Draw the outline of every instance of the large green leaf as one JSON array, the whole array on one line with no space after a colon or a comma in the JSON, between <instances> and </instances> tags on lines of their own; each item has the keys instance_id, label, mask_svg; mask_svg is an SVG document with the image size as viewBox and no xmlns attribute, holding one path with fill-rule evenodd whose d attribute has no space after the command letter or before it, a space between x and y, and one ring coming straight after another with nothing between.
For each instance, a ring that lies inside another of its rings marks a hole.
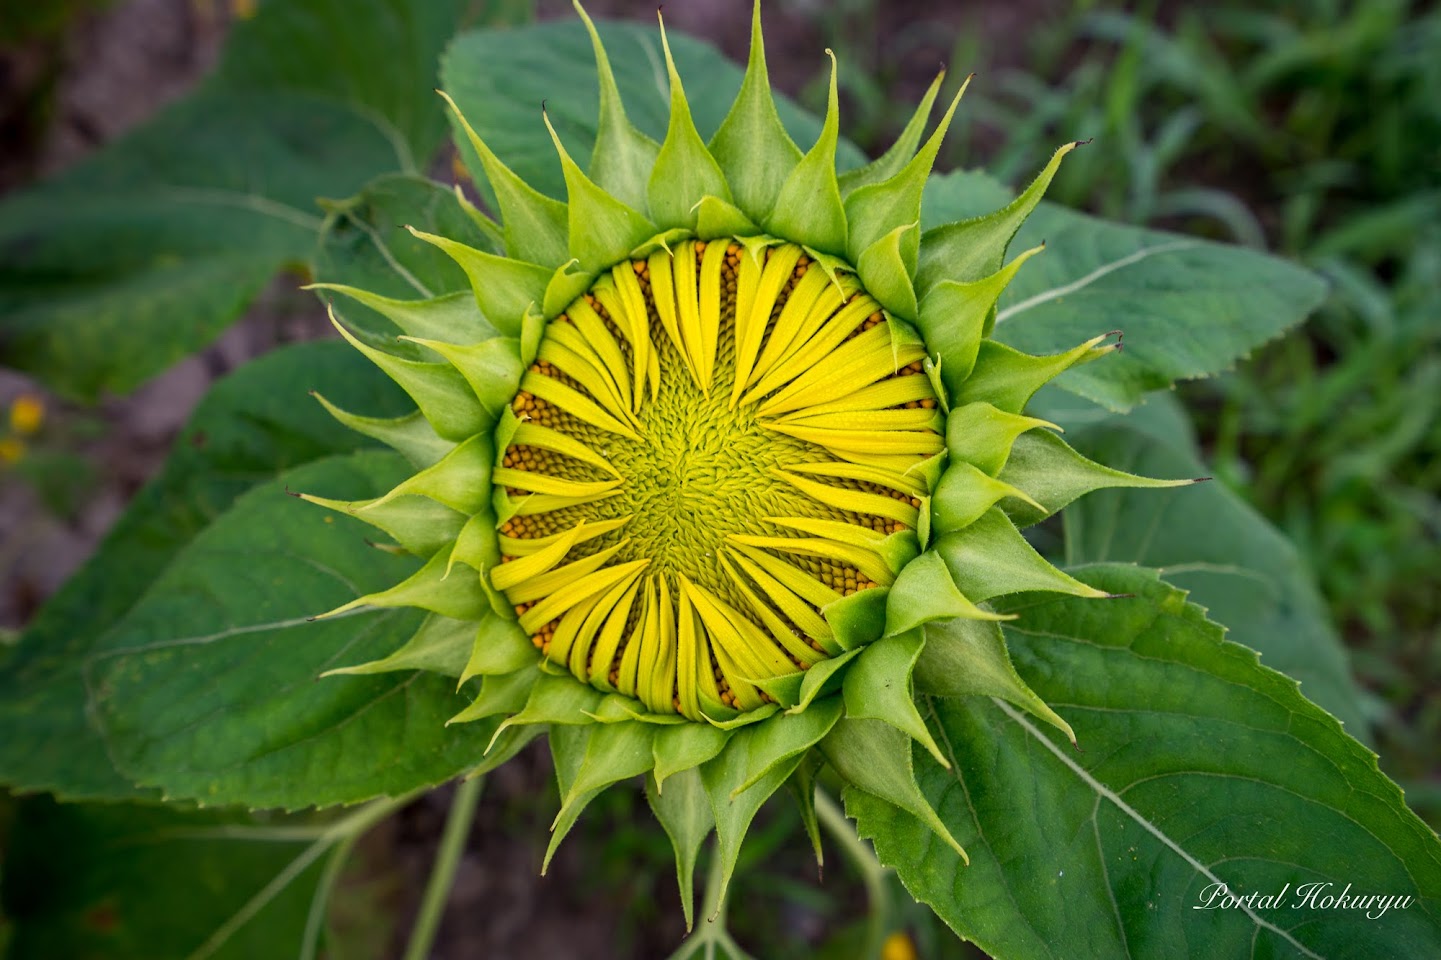
<instances>
[{"instance_id":1,"label":"large green leaf","mask_svg":"<svg viewBox=\"0 0 1441 960\"><path fill-rule=\"evenodd\" d=\"M9 960L203 958L313 957L328 933L327 910L341 863L332 851L348 852L351 840L395 805L361 808L340 820L191 810L139 805L59 805L46 796L20 802L4 862L3 907L15 930L6 955ZM363 956L379 956L380 944ZM378 904L368 903L374 917Z\"/></svg>"},{"instance_id":2,"label":"large green leaf","mask_svg":"<svg viewBox=\"0 0 1441 960\"><path fill-rule=\"evenodd\" d=\"M425 178L400 173L378 177L353 197L328 203L328 215L315 262L316 281L344 284L395 299L418 300L471 289L466 275L454 260L433 244L415 237L406 226L450 238L487 251L489 242L460 204L452 190ZM395 330L377 315L346 299L345 312L350 321L362 313L374 319L379 329Z\"/></svg>"},{"instance_id":3,"label":"large green leaf","mask_svg":"<svg viewBox=\"0 0 1441 960\"><path fill-rule=\"evenodd\" d=\"M286 494L289 489L349 500L378 496L414 471L404 460L390 452L362 451L302 466L239 497L231 509L195 538L119 623L99 640L84 667L93 716L118 770L142 785L160 787L168 798L283 808L353 802L439 784L477 763L483 755L496 722L444 726L467 703L450 678L426 672L320 678L321 672L387 656L412 636L423 617L417 609L364 608L352 614L318 620L313 617L362 595L391 587L414 571L416 562L366 544L372 529L355 519L333 514Z\"/></svg>"},{"instance_id":4,"label":"large green leaf","mask_svg":"<svg viewBox=\"0 0 1441 960\"><path fill-rule=\"evenodd\" d=\"M1098 491L1065 510L1065 563L1130 562L1157 568L1166 580L1189 591L1191 601L1206 608L1210 617L1226 627L1228 638L1259 651L1267 665L1301 682L1304 695L1339 718L1358 739L1370 739L1360 692L1351 676L1343 647L1305 564L1292 544L1262 516L1221 483L1172 490ZM1059 395L1041 396L1031 412L1064 426L1073 445L1100 462L1144 476L1206 476L1185 413L1171 394L1157 394L1127 416L1110 415L1078 398L1063 406Z\"/></svg>"},{"instance_id":5,"label":"large green leaf","mask_svg":"<svg viewBox=\"0 0 1441 960\"><path fill-rule=\"evenodd\" d=\"M126 391L214 338L282 266L305 263L322 219L316 198L349 195L381 172L424 166L442 136L444 123L432 92L435 61L467 4L462 0L410 3L405 0L289 0L264 4L257 17L237 25L220 68L199 91L65 174L0 205L0 358L72 397L93 398L104 391Z\"/></svg>"},{"instance_id":6,"label":"large green leaf","mask_svg":"<svg viewBox=\"0 0 1441 960\"><path fill-rule=\"evenodd\" d=\"M933 730L953 763L947 771L919 748L913 754L924 793L972 857L968 868L920 822L875 798L852 791L846 807L914 895L930 904L956 931L996 957L1095 957L1416 957L1441 955L1441 842L1404 804L1401 791L1376 769L1375 756L1300 695L1293 681L1260 665L1250 649L1231 642L1176 588L1140 568L1113 566L1080 571L1088 583L1128 597L1103 601L1020 597L1012 607L1024 616L1005 628L1016 666L1028 682L1076 728L1080 751L1006 703L978 698L930 701ZM1295 907L1310 889L1303 884L1333 884L1323 894L1410 896L1380 916L1379 910ZM1221 882L1238 895L1280 895L1274 905L1258 901L1228 908L1208 898Z\"/></svg>"},{"instance_id":7,"label":"large green leaf","mask_svg":"<svg viewBox=\"0 0 1441 960\"><path fill-rule=\"evenodd\" d=\"M1012 254L1045 242L1046 251L1026 264L998 304L994 337L1030 353L1055 353L1113 329L1124 332L1124 351L1067 372L1056 383L1113 409L1123 410L1139 402L1144 393L1184 380L1216 374L1297 324L1322 301L1326 288L1320 279L1293 264L1249 249L1105 221L1042 202L1011 242ZM983 173L956 173L931 179L925 194L923 225L928 227L994 210L1010 200L1012 194Z\"/></svg>"},{"instance_id":8,"label":"large green leaf","mask_svg":"<svg viewBox=\"0 0 1441 960\"><path fill-rule=\"evenodd\" d=\"M541 119L541 102L570 154L584 163L593 150L598 126L599 98L591 40L580 22L539 24L509 31L478 31L464 34L446 51L441 70L444 85L486 144L512 169L535 188L560 199L566 195L557 154ZM600 22L598 27L632 124L658 141L665 138L669 114L669 92L658 30L630 24ZM675 31L667 34L699 134L708 139L719 126L740 88L743 71L708 44ZM803 148L809 147L820 133L821 121L779 96L776 105L789 134ZM854 146L842 140L837 159L842 169L858 165L864 158ZM478 183L485 183L479 161L462 133L456 139ZM816 50L815 67L826 64L823 53Z\"/></svg>"},{"instance_id":9,"label":"large green leaf","mask_svg":"<svg viewBox=\"0 0 1441 960\"><path fill-rule=\"evenodd\" d=\"M343 407L379 416L397 416L414 409L410 400L352 348L336 341L286 347L246 366L219 383L197 408L160 476L140 491L93 558L42 609L13 653L0 664L0 766L0 783L27 790L52 790L67 798L122 798L136 792L129 780L117 775L87 716L80 666L100 637L125 615L182 548L245 491L290 467L369 444L368 440L338 424L306 391L313 388Z\"/></svg>"}]
</instances>

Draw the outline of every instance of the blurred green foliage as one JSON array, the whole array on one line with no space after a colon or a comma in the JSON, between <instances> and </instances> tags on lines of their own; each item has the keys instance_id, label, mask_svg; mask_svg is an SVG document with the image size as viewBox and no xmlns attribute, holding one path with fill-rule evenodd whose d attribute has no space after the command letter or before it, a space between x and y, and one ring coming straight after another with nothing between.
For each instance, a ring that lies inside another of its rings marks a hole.
<instances>
[{"instance_id":1,"label":"blurred green foliage","mask_svg":"<svg viewBox=\"0 0 1441 960\"><path fill-rule=\"evenodd\" d=\"M966 12L968 30L918 24L892 31L877 30L882 8L872 0L847 0L816 23L841 58L869 69L848 71L852 130L870 153L885 148L911 99L903 66L933 48L935 36L956 36L949 88L972 69L979 74L943 161L952 166L982 166L1012 185L1026 181L1056 142L1092 138L1067 160L1047 197L1119 220L1165 227L1283 252L1321 272L1332 282L1332 295L1301 335L1278 340L1230 375L1182 387L1216 474L1286 531L1309 562L1351 649L1355 669L1373 693L1380 755L1433 825L1441 818L1441 701L1430 694L1441 686L1441 592L1435 588L1441 557L1441 126L1441 9L1403 0L1185 5L1148 3L1129 13L1110 3L1081 3L1059 18L1030 18L1020 68L996 68L987 57L1015 55L1014 44L981 44L986 26L978 11ZM807 89L809 104L821 92L819 75Z\"/></svg>"}]
</instances>

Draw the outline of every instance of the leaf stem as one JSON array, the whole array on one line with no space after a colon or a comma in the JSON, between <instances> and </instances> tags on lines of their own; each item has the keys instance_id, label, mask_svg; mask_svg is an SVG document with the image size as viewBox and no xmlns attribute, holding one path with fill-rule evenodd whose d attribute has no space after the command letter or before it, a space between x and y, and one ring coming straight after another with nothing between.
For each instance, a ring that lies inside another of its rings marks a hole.
<instances>
[{"instance_id":1,"label":"leaf stem","mask_svg":"<svg viewBox=\"0 0 1441 960\"><path fill-rule=\"evenodd\" d=\"M453 798L436 858L423 898L419 913L404 956L406 960L424 960L428 958L441 921L457 867L473 822L484 777L476 776L461 781Z\"/></svg>"},{"instance_id":2,"label":"leaf stem","mask_svg":"<svg viewBox=\"0 0 1441 960\"><path fill-rule=\"evenodd\" d=\"M889 931L888 921L891 911L890 896L887 886L887 875L890 871L879 862L869 844L861 839L837 803L828 793L818 788L815 795L815 808L819 822L836 841L860 874L867 893L870 909L867 949L864 956L871 958L880 957Z\"/></svg>"}]
</instances>

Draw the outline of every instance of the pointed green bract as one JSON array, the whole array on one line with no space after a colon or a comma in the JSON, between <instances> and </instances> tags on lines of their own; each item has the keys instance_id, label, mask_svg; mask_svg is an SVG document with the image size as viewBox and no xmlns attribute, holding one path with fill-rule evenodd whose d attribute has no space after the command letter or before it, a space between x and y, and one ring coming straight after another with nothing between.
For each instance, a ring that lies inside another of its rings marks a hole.
<instances>
[{"instance_id":1,"label":"pointed green bract","mask_svg":"<svg viewBox=\"0 0 1441 960\"><path fill-rule=\"evenodd\" d=\"M914 245L914 239L919 233L919 221L900 225L867 247L856 261L856 269L867 290L892 314L908 321L916 321L919 313L915 293L906 264L906 247Z\"/></svg>"},{"instance_id":2,"label":"pointed green bract","mask_svg":"<svg viewBox=\"0 0 1441 960\"><path fill-rule=\"evenodd\" d=\"M1104 598L1108 595L1076 580L1057 569L1039 555L999 509L993 508L965 529L945 534L938 539L935 549L945 561L961 593L978 602L1013 593L1029 591L1052 591L1081 597Z\"/></svg>"},{"instance_id":3,"label":"pointed green bract","mask_svg":"<svg viewBox=\"0 0 1441 960\"><path fill-rule=\"evenodd\" d=\"M1027 431L1040 427L1059 429L1046 421L1004 411L984 401L974 401L951 411L947 421L947 449L953 459L971 464L988 475L996 476L1006 463L1016 439Z\"/></svg>"},{"instance_id":4,"label":"pointed green bract","mask_svg":"<svg viewBox=\"0 0 1441 960\"><path fill-rule=\"evenodd\" d=\"M312 393L313 397L338 421L350 429L386 444L406 458L414 467L423 468L441 459L455 447L455 443L437 435L420 411L397 418L375 418L350 413L337 407L319 393Z\"/></svg>"},{"instance_id":5,"label":"pointed green bract","mask_svg":"<svg viewBox=\"0 0 1441 960\"><path fill-rule=\"evenodd\" d=\"M671 778L668 790L662 791L655 778L647 778L646 795L652 810L670 839L675 853L681 901L688 931L693 928L694 892L694 872L701 845L714 827L715 821L698 769L687 769Z\"/></svg>"},{"instance_id":6,"label":"pointed green bract","mask_svg":"<svg viewBox=\"0 0 1441 960\"><path fill-rule=\"evenodd\" d=\"M773 208L763 221L773 234L802 244L820 252L843 256L846 251L847 226L845 208L841 199L835 166L835 156L839 133L839 113L835 58L833 52L826 50L832 61L827 114L822 130L816 142L788 175L777 197Z\"/></svg>"},{"instance_id":7,"label":"pointed green bract","mask_svg":"<svg viewBox=\"0 0 1441 960\"><path fill-rule=\"evenodd\" d=\"M750 54L745 76L735 102L711 141L709 149L724 173L736 205L750 220L761 224L769 218L784 184L803 156L787 133L777 113L769 82L761 27L760 2L756 0L753 9Z\"/></svg>"},{"instance_id":8,"label":"pointed green bract","mask_svg":"<svg viewBox=\"0 0 1441 960\"><path fill-rule=\"evenodd\" d=\"M1035 431L1019 436L1012 448L1010 457L999 476L1000 480L1025 489L1037 502L1032 504L1010 503L1003 505L1014 521L1023 526L1045 519L1087 493L1107 488L1164 488L1188 485L1198 481L1192 478L1161 480L1138 476L1099 464L1079 454L1057 435L1046 431Z\"/></svg>"},{"instance_id":9,"label":"pointed green bract","mask_svg":"<svg viewBox=\"0 0 1441 960\"><path fill-rule=\"evenodd\" d=\"M404 645L386 657L349 667L341 667L327 671L320 676L345 675L360 675L415 670L424 670L451 676L460 676L473 641L474 624L433 614Z\"/></svg>"},{"instance_id":10,"label":"pointed green bract","mask_svg":"<svg viewBox=\"0 0 1441 960\"><path fill-rule=\"evenodd\" d=\"M1116 348L1100 346L1110 334L1094 338L1065 353L1039 357L1026 354L991 340L984 340L980 346L976 369L955 394L954 401L957 405L978 402L986 402L1006 412L1019 414L1037 390L1073 366L1099 358Z\"/></svg>"},{"instance_id":11,"label":"pointed green bract","mask_svg":"<svg viewBox=\"0 0 1441 960\"><path fill-rule=\"evenodd\" d=\"M665 34L663 18L658 14L661 24L661 37L670 86L670 117L667 135L661 146L648 182L647 197L650 215L661 228L684 227L694 229L697 222L696 206L706 197L714 197L726 202L731 202L731 193L721 169L696 130L679 76Z\"/></svg>"},{"instance_id":12,"label":"pointed green bract","mask_svg":"<svg viewBox=\"0 0 1441 960\"><path fill-rule=\"evenodd\" d=\"M332 323L351 344L373 362L411 396L438 436L448 440L459 441L475 436L492 423L491 418L457 371L448 364L427 363L394 356L362 343L336 320L332 311Z\"/></svg>"},{"instance_id":13,"label":"pointed green bract","mask_svg":"<svg viewBox=\"0 0 1441 960\"><path fill-rule=\"evenodd\" d=\"M993 320L997 300L1023 264L1044 247L1038 247L1027 251L990 276L971 282L943 281L931 288L921 305L917 324L931 349L942 358L941 377L952 396L962 396L967 388L966 383L974 371L981 346Z\"/></svg>"},{"instance_id":14,"label":"pointed green bract","mask_svg":"<svg viewBox=\"0 0 1441 960\"><path fill-rule=\"evenodd\" d=\"M416 607L456 619L479 620L489 609L487 600L477 577L463 575L447 577L447 553L441 550L418 571L402 582L386 590L362 596L322 615L322 617L334 617L365 606L384 607Z\"/></svg>"},{"instance_id":15,"label":"pointed green bract","mask_svg":"<svg viewBox=\"0 0 1441 960\"><path fill-rule=\"evenodd\" d=\"M484 314L502 334L513 337L520 336L522 318L531 304L541 304L553 270L528 261L501 257L446 238L411 229L414 235L440 248L458 264L470 280L475 298Z\"/></svg>"},{"instance_id":16,"label":"pointed green bract","mask_svg":"<svg viewBox=\"0 0 1441 960\"><path fill-rule=\"evenodd\" d=\"M890 232L895 224L919 224L922 192L953 116L969 84L967 77L935 131L922 149L894 176L882 182L860 186L845 198L844 206L848 230L848 255L852 262L859 263L868 248ZM921 232L908 233L901 247L901 259L908 277L915 277Z\"/></svg>"},{"instance_id":17,"label":"pointed green bract","mask_svg":"<svg viewBox=\"0 0 1441 960\"><path fill-rule=\"evenodd\" d=\"M1014 668L999 623L956 619L925 625L927 643L916 662L913 676L917 692L943 697L974 696L999 697L1013 703L1037 717L1061 730L1072 743L1077 743L1071 727L1025 683Z\"/></svg>"},{"instance_id":18,"label":"pointed green bract","mask_svg":"<svg viewBox=\"0 0 1441 960\"><path fill-rule=\"evenodd\" d=\"M939 553L933 550L925 553L907 565L898 576L887 599L887 628L892 634L903 633L933 620L958 618L985 620L1001 620L1009 617L979 607L962 595Z\"/></svg>"},{"instance_id":19,"label":"pointed green bract","mask_svg":"<svg viewBox=\"0 0 1441 960\"><path fill-rule=\"evenodd\" d=\"M473 296L463 292L452 293L424 300L401 300L383 296L348 285L322 282L308 285L302 289L333 291L351 298L383 315L409 336L463 343L477 342L495 336L497 332L481 313Z\"/></svg>"},{"instance_id":20,"label":"pointed green bract","mask_svg":"<svg viewBox=\"0 0 1441 960\"><path fill-rule=\"evenodd\" d=\"M950 765L927 729L916 707L911 688L912 670L926 643L924 634L919 630L911 630L900 634L883 638L868 646L846 675L843 686L845 716L852 720L880 720L921 744L945 767Z\"/></svg>"},{"instance_id":21,"label":"pointed green bract","mask_svg":"<svg viewBox=\"0 0 1441 960\"><path fill-rule=\"evenodd\" d=\"M646 203L646 187L660 148L654 140L640 131L629 121L604 47L591 19L577 0L573 5L589 33L597 65L600 102L596 141L588 174L601 187L627 205L639 209Z\"/></svg>"},{"instance_id":22,"label":"pointed green bract","mask_svg":"<svg viewBox=\"0 0 1441 960\"><path fill-rule=\"evenodd\" d=\"M1008 205L992 214L935 228L922 235L922 250L916 282L918 295L923 300L936 285L943 281L971 282L991 274L1001 267L1009 243L1044 194L1065 155L1080 144L1072 143L1059 147L1048 164L1027 189Z\"/></svg>"},{"instance_id":23,"label":"pointed green bract","mask_svg":"<svg viewBox=\"0 0 1441 960\"><path fill-rule=\"evenodd\" d=\"M992 507L1003 502L1008 514L1016 505L1043 518L1048 512L1025 489L990 476L969 463L958 462L951 465L943 475L933 498L933 512L936 528L941 533L959 530L971 525Z\"/></svg>"},{"instance_id":24,"label":"pointed green bract","mask_svg":"<svg viewBox=\"0 0 1441 960\"><path fill-rule=\"evenodd\" d=\"M882 721L870 719L842 719L819 747L830 764L849 784L847 790L860 789L904 809L926 825L968 863L969 857L926 800L916 783L911 754L911 737Z\"/></svg>"},{"instance_id":25,"label":"pointed green bract","mask_svg":"<svg viewBox=\"0 0 1441 960\"><path fill-rule=\"evenodd\" d=\"M848 198L851 193L864 186L886 180L896 175L913 157L921 141L932 108L941 88L946 72L943 68L933 81L895 142L881 157L859 168L840 174L839 181L842 196Z\"/></svg>"},{"instance_id":26,"label":"pointed green bract","mask_svg":"<svg viewBox=\"0 0 1441 960\"><path fill-rule=\"evenodd\" d=\"M307 501L364 521L384 531L409 552L419 557L428 557L455 541L465 523L465 516L444 504L423 496L401 496L376 504L374 508L367 509L371 501L347 502L300 494Z\"/></svg>"},{"instance_id":27,"label":"pointed green bract","mask_svg":"<svg viewBox=\"0 0 1441 960\"><path fill-rule=\"evenodd\" d=\"M523 372L518 341L507 338L496 337L471 343L454 343L411 337L409 339L444 357L464 378L487 413L493 420L497 420L516 392Z\"/></svg>"},{"instance_id":28,"label":"pointed green bract","mask_svg":"<svg viewBox=\"0 0 1441 960\"><path fill-rule=\"evenodd\" d=\"M544 195L527 184L504 164L478 136L449 95L440 92L480 159L485 176L495 194L501 213L506 252L509 257L551 268L567 260L567 222L565 204Z\"/></svg>"},{"instance_id":29,"label":"pointed green bract","mask_svg":"<svg viewBox=\"0 0 1441 960\"><path fill-rule=\"evenodd\" d=\"M609 194L586 175L568 154L548 117L542 114L561 163L567 190L567 206L570 228L569 256L577 259L582 270L593 275L614 264L657 232L655 225L642 214Z\"/></svg>"}]
</instances>

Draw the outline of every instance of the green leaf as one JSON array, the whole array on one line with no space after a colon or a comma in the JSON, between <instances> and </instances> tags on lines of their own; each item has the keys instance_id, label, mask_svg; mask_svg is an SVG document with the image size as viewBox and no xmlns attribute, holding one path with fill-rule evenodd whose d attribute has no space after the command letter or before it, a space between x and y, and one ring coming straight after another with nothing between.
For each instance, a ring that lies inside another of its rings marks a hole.
<instances>
[{"instance_id":1,"label":"green leaf","mask_svg":"<svg viewBox=\"0 0 1441 960\"><path fill-rule=\"evenodd\" d=\"M255 17L236 26L218 71L194 94L70 171L8 200L0 209L0 345L5 363L31 373L59 392L83 399L128 390L213 339L281 269L308 261L321 220L316 198L354 193L380 172L417 169L426 163L445 129L428 78L466 3L453 0L418 5L399 0L293 0L266 4Z\"/></svg>"},{"instance_id":2,"label":"green leaf","mask_svg":"<svg viewBox=\"0 0 1441 960\"><path fill-rule=\"evenodd\" d=\"M1368 727L1345 653L1305 563L1289 540L1224 484L1213 482L1174 490L1101 491L1080 500L1062 513L1066 534L1066 563L1133 562L1159 568L1166 580L1189 591L1192 599L1228 628L1228 638L1261 652L1266 665L1302 682L1305 696L1341 720L1354 737L1369 739ZM1185 414L1172 396L1157 395L1126 417L1108 416L1086 401L1072 401L1069 412L1054 404L1065 395L1051 395L1040 414L1065 423L1068 437L1083 451L1104 464L1153 476L1201 476L1210 472L1199 459Z\"/></svg>"},{"instance_id":3,"label":"green leaf","mask_svg":"<svg viewBox=\"0 0 1441 960\"><path fill-rule=\"evenodd\" d=\"M100 637L126 614L183 547L245 491L272 479L280 470L372 443L344 427L304 393L314 387L350 407L391 417L413 408L409 399L358 353L340 342L316 342L284 348L246 366L217 384L197 407L160 475L140 491L92 558L41 610L12 654L0 664L0 726L8 732L0 740L0 782L25 790L51 790L67 798L124 798L137 793L129 780L118 775L86 714L85 691L79 668Z\"/></svg>"},{"instance_id":4,"label":"green leaf","mask_svg":"<svg viewBox=\"0 0 1441 960\"><path fill-rule=\"evenodd\" d=\"M59 805L46 796L20 802L8 845L3 888L3 909L15 926L7 957L15 960L47 960L58 957L102 957L108 960L197 957L230 960L254 957L313 956L323 937L332 950L340 946L328 937L327 906L351 841L396 805L388 803L359 809L339 821L310 815L290 817L132 805ZM367 903L363 891L361 904L372 911L383 937L390 921L380 903Z\"/></svg>"},{"instance_id":5,"label":"green leaf","mask_svg":"<svg viewBox=\"0 0 1441 960\"><path fill-rule=\"evenodd\" d=\"M592 44L583 23L572 21L540 24L502 31L476 31L463 34L446 50L441 69L444 86L486 143L520 176L541 191L558 198L566 196L562 172L539 112L542 101L556 130L574 156L589 156L596 140L599 105ZM668 129L669 91L656 77L666 61L656 27L600 22L595 25L607 51L631 123L659 143ZM667 32L677 69L686 87L694 124L704 138L717 129L728 113L742 82L742 70L709 45L674 30ZM786 129L796 142L813 143L822 123L786 99L777 98L777 110ZM837 151L843 168L858 165L864 157L852 144L842 140ZM478 160L466 142L458 146L478 185L484 187Z\"/></svg>"},{"instance_id":6,"label":"green leaf","mask_svg":"<svg viewBox=\"0 0 1441 960\"><path fill-rule=\"evenodd\" d=\"M315 621L314 614L403 580L414 564L364 545L361 525L283 494L286 486L360 497L382 491L409 474L408 466L392 453L361 452L312 462L246 494L184 549L131 610L97 643L84 668L94 719L119 770L141 784L159 786L167 796L218 804L290 807L351 803L381 795L396 795L449 780L483 755L493 724L444 725L465 703L449 678L427 673L316 678L327 669L392 653L414 634L422 618L413 610L371 610Z\"/></svg>"},{"instance_id":7,"label":"green leaf","mask_svg":"<svg viewBox=\"0 0 1441 960\"><path fill-rule=\"evenodd\" d=\"M646 795L652 810L670 839L675 853L680 896L688 931L693 927L694 873L701 844L714 826L714 817L703 786L699 770L691 767L667 779L665 789L657 786L653 777L646 778Z\"/></svg>"},{"instance_id":8,"label":"green leaf","mask_svg":"<svg viewBox=\"0 0 1441 960\"><path fill-rule=\"evenodd\" d=\"M1221 629L1152 571L1115 566L1088 568L1083 575L1106 591L1134 596L1102 603L1035 596L1016 601L1024 619L1004 629L1019 673L1075 727L1080 751L1006 702L973 698L930 702L934 731L954 764L949 772L918 751L917 775L926 796L971 854L970 867L928 837L928 827L877 798L848 792L846 808L914 895L931 905L953 929L995 957L1052 957L1058 943L1077 956L1177 957L1194 955L1201 943L1207 956L1429 956L1441 940L1441 845L1376 768L1375 757L1299 693L1293 681L1258 664L1254 652L1224 640ZM1411 904L1370 920L1359 910L1295 908L1301 883L1332 883L1331 894L1411 896ZM1198 910L1217 882L1240 894L1282 894L1279 904Z\"/></svg>"},{"instance_id":9,"label":"green leaf","mask_svg":"<svg viewBox=\"0 0 1441 960\"><path fill-rule=\"evenodd\" d=\"M327 212L314 262L314 273L318 282L344 285L378 296L405 302L423 301L449 294L464 294L454 300L444 300L468 328L479 324L489 327L475 304L466 275L453 259L405 228L410 227L456 239L472 247L494 251L494 240L483 233L460 205L454 192L432 181L410 175L390 174L376 179L351 198L327 202ZM322 299L336 299L338 310L350 325L375 333L392 334L396 332L439 338L441 318L428 325L430 333L381 309L321 291ZM475 314L466 320L461 311ZM480 333L474 339L491 334Z\"/></svg>"},{"instance_id":10,"label":"green leaf","mask_svg":"<svg viewBox=\"0 0 1441 960\"><path fill-rule=\"evenodd\" d=\"M1022 249L1045 242L1048 250L1022 270L1000 300L993 336L1028 354L1052 353L1117 327L1125 333L1125 351L1066 373L1057 384L1115 410L1133 407L1145 393L1182 380L1216 374L1300 322L1321 300L1326 289L1320 279L1291 263L1246 249L1104 221L1042 202L1012 240ZM929 227L992 210L1009 200L1009 193L983 174L956 173L930 180L923 205L923 225Z\"/></svg>"}]
</instances>

